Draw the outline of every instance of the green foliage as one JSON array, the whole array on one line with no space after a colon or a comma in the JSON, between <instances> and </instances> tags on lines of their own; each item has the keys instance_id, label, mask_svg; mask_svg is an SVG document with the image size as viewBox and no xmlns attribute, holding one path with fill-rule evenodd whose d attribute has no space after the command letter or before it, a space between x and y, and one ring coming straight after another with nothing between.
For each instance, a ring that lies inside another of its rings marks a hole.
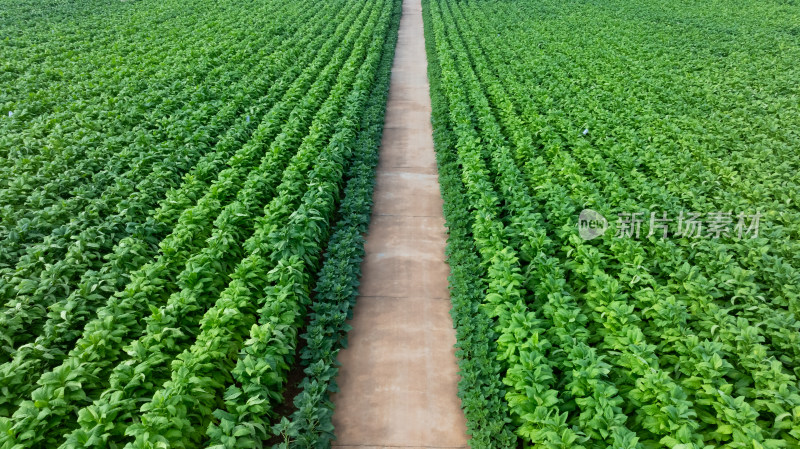
<instances>
[{"instance_id":1,"label":"green foliage","mask_svg":"<svg viewBox=\"0 0 800 449\"><path fill-rule=\"evenodd\" d=\"M329 448L338 351L344 347L355 298L401 6L400 0L157 2L41 2L0 0L0 118L0 448L51 447L262 447L271 439L280 448ZM800 262L797 169L798 6L790 2L688 2L423 0L423 10L437 158L449 238L447 251L460 372L459 393L473 447L622 448L800 448ZM757 238L697 239L684 236L580 239L575 225L578 212L588 206L611 218L621 212L762 212L762 228ZM306 374L295 397L286 398L287 374L299 364ZM292 400L295 412L281 417L277 405Z\"/></svg>"},{"instance_id":2,"label":"green foliage","mask_svg":"<svg viewBox=\"0 0 800 449\"><path fill-rule=\"evenodd\" d=\"M394 57L401 4L394 3L374 85L371 89L360 125L360 131L354 144L354 159L346 176L348 180L343 199L337 214L340 218L331 235L310 306L307 331L302 336L307 343L300 355L306 376L300 385L301 391L292 401L297 410L289 417L284 417L272 427L272 434L282 441L277 447L327 448L334 437L332 421L333 405L328 395L336 390L335 377L339 371L336 358L340 349L346 346L347 319L352 318L352 310L357 294L360 266L364 253L364 239L362 235L367 229L371 214L374 175L383 126L386 101L388 96L389 75ZM239 443L247 440L211 436L213 441L221 441L219 447L231 447L233 442ZM223 429L212 429L216 433Z\"/></svg>"},{"instance_id":3,"label":"green foliage","mask_svg":"<svg viewBox=\"0 0 800 449\"><path fill-rule=\"evenodd\" d=\"M177 28L199 20L198 32L171 43L168 38L184 30L166 32L156 46L166 56L165 89L153 79L153 90L143 90L120 107L120 115L140 102L153 106L152 123L115 114L77 123L64 135L47 126L25 128L8 121L9 142L28 133L66 142L90 128L98 141L109 140L121 127L135 139L115 141L122 154L88 144L82 151L60 155L30 146L8 154L1 168L15 174L37 173L24 183L0 185L3 206L2 249L0 291L8 301L1 315L5 355L0 392L0 447L112 447L193 446L221 443L252 447L269 438L275 405L280 402L315 278L342 197L345 178L363 142L356 141L362 121L376 114L368 94L388 82L388 71L377 71L396 35L399 2L336 0L320 5L273 0L256 6L224 1L206 7L176 2L154 2L131 20L135 27L166 23L175 15ZM78 7L104 16L110 23L91 30L111 54L122 48L143 67L144 77L158 74L163 61L147 58L147 45L130 46L113 32L130 12L125 6L101 8L87 1ZM93 111L106 95L125 88L118 80L102 89L87 88L80 110ZM36 111L21 111L18 115L36 121L61 117L56 104L43 100ZM212 55L199 61L178 58L170 52L190 52L195 45ZM58 29L71 29L63 13L50 11L43 16ZM73 95L66 85L44 83L50 95ZM12 9L22 24L35 7ZM13 91L22 95L31 81L23 78ZM98 62L98 81L113 73ZM221 34L220 38L200 37L208 30ZM53 43L53 51L72 44ZM76 179L71 173L96 173Z\"/></svg>"},{"instance_id":4,"label":"green foliage","mask_svg":"<svg viewBox=\"0 0 800 449\"><path fill-rule=\"evenodd\" d=\"M496 2L433 0L425 3L435 132L448 138L435 140L442 174L450 160L461 185L442 179L445 208L462 211L458 225L448 218L452 246L461 245L480 261L482 282L474 285L470 307L481 310L493 326L497 372L506 387L482 398L505 398L511 426L526 445L550 447L797 447L797 375L796 257L789 249L797 246L795 194L767 186L796 184L786 162L796 137L778 128L795 122L782 114L754 112L756 100L740 95L741 90L769 84L769 97L789 110L798 110L788 87L797 69L784 64L767 75L750 70L756 60L729 50L745 43L758 57L770 59L767 42L778 41L783 50L796 56L800 48L777 31L795 13L771 4L759 4L776 22L740 13L738 9L697 4L502 1ZM619 239L611 233L590 242L577 236L576 217L586 206L598 210L612 221L617 212L653 212L761 210L773 219L758 239L719 239L655 238ZM475 446L488 448L500 439L477 439L475 435L500 435L482 415L464 403ZM712 91L694 75L696 70L717 81ZM471 338L459 333L459 345L468 345ZM470 229L452 232L469 219ZM462 268L451 258L454 274Z\"/></svg>"}]
</instances>

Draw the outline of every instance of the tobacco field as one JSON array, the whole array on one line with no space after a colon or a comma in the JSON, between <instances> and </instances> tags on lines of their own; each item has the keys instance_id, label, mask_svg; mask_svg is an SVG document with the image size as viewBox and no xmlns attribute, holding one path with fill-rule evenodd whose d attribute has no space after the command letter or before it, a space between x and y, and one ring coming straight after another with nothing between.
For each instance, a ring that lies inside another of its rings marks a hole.
<instances>
[{"instance_id":1,"label":"tobacco field","mask_svg":"<svg viewBox=\"0 0 800 449\"><path fill-rule=\"evenodd\" d=\"M451 287L461 369L460 393L475 447L610 448L771 448L800 446L800 305L798 185L799 109L800 9L794 2L549 1L423 0L435 142L450 237ZM607 233L584 238L579 232L579 212L589 208L608 219Z\"/></svg>"},{"instance_id":2,"label":"tobacco field","mask_svg":"<svg viewBox=\"0 0 800 449\"><path fill-rule=\"evenodd\" d=\"M189 447L244 448L279 446L319 447L332 438L330 393L337 351L346 332L345 322L354 301L365 228L369 220L372 187L399 18L399 1L172 1L1 1L0 6L0 110L0 298L0 448L140 448Z\"/></svg>"},{"instance_id":3,"label":"tobacco field","mask_svg":"<svg viewBox=\"0 0 800 449\"><path fill-rule=\"evenodd\" d=\"M329 448L335 439L333 396L358 291L403 0L116 0L0 0L0 448ZM800 4L795 0L421 0L434 141L447 233L447 258L459 395L471 448L754 449L800 448Z\"/></svg>"}]
</instances>

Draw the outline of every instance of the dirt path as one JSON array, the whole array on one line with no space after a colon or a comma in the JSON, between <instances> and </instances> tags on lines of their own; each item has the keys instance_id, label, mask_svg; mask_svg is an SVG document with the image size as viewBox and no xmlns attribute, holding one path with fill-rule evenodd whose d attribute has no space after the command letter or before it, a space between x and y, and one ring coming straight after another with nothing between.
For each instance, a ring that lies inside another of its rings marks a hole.
<instances>
[{"instance_id":1,"label":"dirt path","mask_svg":"<svg viewBox=\"0 0 800 449\"><path fill-rule=\"evenodd\" d=\"M385 448L390 447L428 448L467 448L466 427L457 392L457 365L454 353L455 333L452 327L447 277L450 273L444 254L446 237L430 121L431 110L420 0L405 0L393 68L371 220L359 296L348 337L349 347L340 353L341 370L337 380L340 390L333 398L336 408L333 418L337 438L333 447Z\"/></svg>"}]
</instances>

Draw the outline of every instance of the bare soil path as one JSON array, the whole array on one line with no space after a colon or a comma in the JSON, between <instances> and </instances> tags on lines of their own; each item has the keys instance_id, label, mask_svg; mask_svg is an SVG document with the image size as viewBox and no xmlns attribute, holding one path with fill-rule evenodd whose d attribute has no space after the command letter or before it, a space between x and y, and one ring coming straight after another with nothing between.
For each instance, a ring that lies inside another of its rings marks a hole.
<instances>
[{"instance_id":1,"label":"bare soil path","mask_svg":"<svg viewBox=\"0 0 800 449\"><path fill-rule=\"evenodd\" d=\"M420 0L404 0L396 53L394 61L375 191L373 213L367 239L359 296L348 337L349 347L338 355L342 366L337 380L340 390L333 398L336 408L333 418L337 439L332 446L340 448L467 448L465 421L457 391L457 364L454 352L455 334L449 312L451 306L448 290L449 267L445 261L446 236L430 122L431 110Z\"/></svg>"}]
</instances>

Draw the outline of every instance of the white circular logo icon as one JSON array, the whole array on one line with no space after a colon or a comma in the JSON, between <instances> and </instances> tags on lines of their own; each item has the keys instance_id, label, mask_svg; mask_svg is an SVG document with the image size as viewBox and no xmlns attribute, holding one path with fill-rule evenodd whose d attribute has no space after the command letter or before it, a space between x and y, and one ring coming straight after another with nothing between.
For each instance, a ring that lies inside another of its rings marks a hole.
<instances>
[{"instance_id":1,"label":"white circular logo icon","mask_svg":"<svg viewBox=\"0 0 800 449\"><path fill-rule=\"evenodd\" d=\"M608 227L608 223L604 216L598 212L591 209L585 209L580 212L578 223L579 235L585 240L591 240L604 234Z\"/></svg>"}]
</instances>

